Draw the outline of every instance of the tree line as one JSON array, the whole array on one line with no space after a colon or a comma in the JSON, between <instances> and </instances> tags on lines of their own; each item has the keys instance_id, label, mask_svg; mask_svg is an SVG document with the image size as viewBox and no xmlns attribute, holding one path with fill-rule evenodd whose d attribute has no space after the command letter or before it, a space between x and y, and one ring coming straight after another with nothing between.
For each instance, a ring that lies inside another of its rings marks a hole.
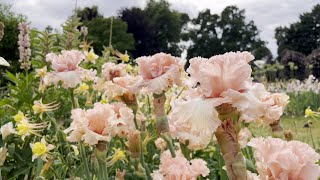
<instances>
[{"instance_id":1,"label":"tree line","mask_svg":"<svg viewBox=\"0 0 320 180\"><path fill-rule=\"evenodd\" d=\"M101 52L104 46L108 46L109 42L112 41L112 46L122 52L127 51L134 58L147 55L151 55L161 51L169 53L176 56L180 56L182 52L187 52L187 59L197 56L208 57L230 51L249 51L253 53L258 60L262 59L269 64L280 64L284 67L279 74L282 78L296 78L301 79L311 73L320 78L320 62L318 54L320 50L316 50L320 47L320 4L314 6L311 11L300 15L299 21L292 24L287 27L281 26L275 29L275 36L278 46L278 57L273 57L270 51L266 46L267 42L263 41L259 35L260 32L255 23L247 18L244 9L240 9L236 6L228 6L219 14L213 13L208 9L199 12L198 16L194 18L189 17L189 15L172 9L169 3L165 0L149 0L144 8L134 7L121 9L116 17L104 17L96 6L77 9L76 13L83 25L88 27L89 32L88 39L92 44L96 52ZM17 59L16 29L17 21L22 20L21 16L15 16L4 6L0 4L0 21L4 21L6 25L6 32L3 39L0 43L0 54L7 59ZM112 28L112 32L111 41L109 35Z\"/></svg>"}]
</instances>

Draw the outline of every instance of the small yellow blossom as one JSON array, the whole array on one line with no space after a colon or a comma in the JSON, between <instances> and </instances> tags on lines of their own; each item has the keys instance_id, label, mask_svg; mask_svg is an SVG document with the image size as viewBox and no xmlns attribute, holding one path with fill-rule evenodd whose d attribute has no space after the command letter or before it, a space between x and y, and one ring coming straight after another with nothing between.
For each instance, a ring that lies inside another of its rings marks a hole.
<instances>
[{"instance_id":1,"label":"small yellow blossom","mask_svg":"<svg viewBox=\"0 0 320 180\"><path fill-rule=\"evenodd\" d=\"M101 99L100 103L105 104L109 103L108 102L108 100L106 99Z\"/></svg>"},{"instance_id":2,"label":"small yellow blossom","mask_svg":"<svg viewBox=\"0 0 320 180\"><path fill-rule=\"evenodd\" d=\"M36 132L41 130L42 129L46 126L45 123L40 123L36 124L34 123L30 123L28 119L25 119L17 123L16 128L18 135L22 137L23 141L25 137L31 134L33 134L39 136L41 136Z\"/></svg>"},{"instance_id":3,"label":"small yellow blossom","mask_svg":"<svg viewBox=\"0 0 320 180\"><path fill-rule=\"evenodd\" d=\"M87 83L82 83L76 90L75 88L75 93L78 94L83 94L87 93L89 89L89 85L85 84Z\"/></svg>"},{"instance_id":4,"label":"small yellow blossom","mask_svg":"<svg viewBox=\"0 0 320 180\"><path fill-rule=\"evenodd\" d=\"M107 164L108 166L112 166L114 164L118 161L127 161L126 157L125 152L120 149L115 149L115 151L113 155L106 160L108 160Z\"/></svg>"},{"instance_id":5,"label":"small yellow blossom","mask_svg":"<svg viewBox=\"0 0 320 180\"><path fill-rule=\"evenodd\" d=\"M316 113L310 109L310 108L309 106L306 110L305 108L305 117L310 117L314 115Z\"/></svg>"},{"instance_id":6,"label":"small yellow blossom","mask_svg":"<svg viewBox=\"0 0 320 180\"><path fill-rule=\"evenodd\" d=\"M86 55L86 60L94 64L95 64L96 58L97 60L99 56L95 54L93 49L92 48L89 52L87 51L84 52L85 57Z\"/></svg>"},{"instance_id":7,"label":"small yellow blossom","mask_svg":"<svg viewBox=\"0 0 320 180\"><path fill-rule=\"evenodd\" d=\"M33 155L32 157L32 161L37 158L41 158L43 161L47 161L47 157L49 156L48 152L54 148L54 145L50 144L48 144L45 140L43 136L40 142L31 143L30 146L32 150Z\"/></svg>"},{"instance_id":8,"label":"small yellow blossom","mask_svg":"<svg viewBox=\"0 0 320 180\"><path fill-rule=\"evenodd\" d=\"M126 72L128 73L132 71L133 69L133 68L129 63L126 67Z\"/></svg>"},{"instance_id":9,"label":"small yellow blossom","mask_svg":"<svg viewBox=\"0 0 320 180\"><path fill-rule=\"evenodd\" d=\"M40 114L40 118L42 119L42 115L45 111L46 112L52 111L58 109L59 104L54 104L55 102L50 103L46 104L44 104L42 103L42 99L41 99L37 101L34 101L34 106L33 104L32 108L34 112L34 114Z\"/></svg>"},{"instance_id":10,"label":"small yellow blossom","mask_svg":"<svg viewBox=\"0 0 320 180\"><path fill-rule=\"evenodd\" d=\"M123 54L116 50L115 52L116 56L117 56L124 62L128 62L130 59L130 57L127 53L126 51L125 54Z\"/></svg>"},{"instance_id":11,"label":"small yellow blossom","mask_svg":"<svg viewBox=\"0 0 320 180\"><path fill-rule=\"evenodd\" d=\"M23 120L24 119L25 119L24 113L23 113L20 111L18 111L18 115L17 113L14 117L13 115L14 121L19 122Z\"/></svg>"},{"instance_id":12,"label":"small yellow blossom","mask_svg":"<svg viewBox=\"0 0 320 180\"><path fill-rule=\"evenodd\" d=\"M40 142L36 142L34 145L34 147L32 149L33 154L37 156L40 156L46 153L47 149L46 150L46 146L45 144Z\"/></svg>"}]
</instances>

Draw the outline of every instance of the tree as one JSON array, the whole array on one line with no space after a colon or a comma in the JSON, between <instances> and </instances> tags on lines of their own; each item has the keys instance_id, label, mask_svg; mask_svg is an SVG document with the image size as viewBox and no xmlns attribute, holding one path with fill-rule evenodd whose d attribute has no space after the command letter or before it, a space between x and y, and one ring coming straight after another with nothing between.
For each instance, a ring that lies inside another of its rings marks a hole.
<instances>
[{"instance_id":1,"label":"tree","mask_svg":"<svg viewBox=\"0 0 320 180\"><path fill-rule=\"evenodd\" d=\"M151 55L155 53L163 51L171 54L177 56L181 56L182 48L178 45L181 41L182 30L185 25L189 20L188 15L171 9L170 5L167 1L163 0L157 1L153 0L149 0L145 8L144 9L136 8L136 7L124 9L120 11L119 16L120 18L128 23L128 32L133 34L136 42L135 45L135 51L131 51L135 58L136 57L147 55Z\"/></svg>"},{"instance_id":2,"label":"tree","mask_svg":"<svg viewBox=\"0 0 320 180\"><path fill-rule=\"evenodd\" d=\"M91 7L86 7L83 9L77 9L76 14L77 12L77 17L81 18L80 19L80 22L89 21L93 20L95 18L103 18L102 13L101 15L98 11L98 7L97 6L93 6L90 8Z\"/></svg>"},{"instance_id":3,"label":"tree","mask_svg":"<svg viewBox=\"0 0 320 180\"><path fill-rule=\"evenodd\" d=\"M77 15L84 26L88 27L88 38L89 42L92 42L92 45L98 55L103 50L103 46L108 46L109 44L110 34L111 18L105 18L98 12L98 8L94 5L91 9L87 7L81 10L81 9L77 10ZM127 32L128 27L127 23L123 21L119 18L113 18L112 29L112 36L111 38L113 47L122 52L124 52L127 50L134 50L134 40L133 35Z\"/></svg>"},{"instance_id":4,"label":"tree","mask_svg":"<svg viewBox=\"0 0 320 180\"><path fill-rule=\"evenodd\" d=\"M299 21L290 25L289 27L277 27L275 33L275 37L277 41L278 47L278 54L280 55L286 49L297 51L302 53L306 55L310 54L313 50L320 47L320 4L314 6L311 12L305 13L301 15Z\"/></svg>"},{"instance_id":5,"label":"tree","mask_svg":"<svg viewBox=\"0 0 320 180\"><path fill-rule=\"evenodd\" d=\"M110 27L111 23L111 18L95 18L94 20L88 21L83 22L83 25L88 27L88 40L93 43L91 44L93 45L96 52L100 52L103 50L103 46L108 46L109 44ZM121 19L115 18L114 20L113 18L112 31L112 46L118 50L122 52L126 51L127 50L133 50L134 48L134 39L132 35L132 34L127 33L127 24L123 21Z\"/></svg>"},{"instance_id":6,"label":"tree","mask_svg":"<svg viewBox=\"0 0 320 180\"><path fill-rule=\"evenodd\" d=\"M253 53L257 59L268 59L272 58L271 52L266 46L266 42L262 41L259 36L259 31L253 21L249 21L248 24L245 15L245 10L241 10L234 6L227 6L223 11L220 16L216 14L211 14L210 10L206 10L199 13L198 17L192 20L192 24L188 34L189 40L191 40L192 44L188 49L188 58L191 58L197 56L209 57L213 55L220 54L225 52L234 51L249 51Z\"/></svg>"}]
</instances>

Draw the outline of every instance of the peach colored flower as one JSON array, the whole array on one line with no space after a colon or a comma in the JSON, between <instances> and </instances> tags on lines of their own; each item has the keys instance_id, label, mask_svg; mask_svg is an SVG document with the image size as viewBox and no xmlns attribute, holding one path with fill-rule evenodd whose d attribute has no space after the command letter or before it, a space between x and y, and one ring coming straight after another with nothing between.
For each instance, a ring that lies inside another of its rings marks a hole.
<instances>
[{"instance_id":1,"label":"peach colored flower","mask_svg":"<svg viewBox=\"0 0 320 180\"><path fill-rule=\"evenodd\" d=\"M98 141L110 141L111 137L117 136L124 137L131 131L135 130L134 121L134 116L132 110L122 103L105 104L99 103L95 103L93 109L83 110L79 108L72 110L71 115L72 122L69 128L64 131L66 133L70 133L66 140L73 142L78 142L82 140L89 145L93 145L98 143Z\"/></svg>"},{"instance_id":2,"label":"peach colored flower","mask_svg":"<svg viewBox=\"0 0 320 180\"><path fill-rule=\"evenodd\" d=\"M176 152L177 156L173 159L169 151L167 150L161 154L159 170L154 171L152 174L153 179L156 180L196 180L198 176L202 175L203 177L208 176L210 172L206 165L207 165L207 163L201 159L194 159L189 161L183 156L181 152Z\"/></svg>"},{"instance_id":3,"label":"peach colored flower","mask_svg":"<svg viewBox=\"0 0 320 180\"><path fill-rule=\"evenodd\" d=\"M111 104L116 116L116 118L109 121L110 125L109 127L110 129L109 130L113 137L114 136L125 137L131 132L135 130L134 119L134 115L132 110L123 103L122 102L119 102Z\"/></svg>"},{"instance_id":4,"label":"peach colored flower","mask_svg":"<svg viewBox=\"0 0 320 180\"><path fill-rule=\"evenodd\" d=\"M248 52L238 52L236 53L232 52L221 55L214 56L209 59L201 58L199 57L190 59L190 66L187 71L191 76L188 84L193 87L198 85L206 97L220 97L221 93L229 89L236 91L240 91L245 89L245 82L250 80L251 72L251 68L248 62L254 59L253 55Z\"/></svg>"},{"instance_id":5,"label":"peach colored flower","mask_svg":"<svg viewBox=\"0 0 320 180\"><path fill-rule=\"evenodd\" d=\"M165 150L167 146L167 144L164 139L160 138L158 138L155 142L156 148L161 151L161 152Z\"/></svg>"},{"instance_id":6,"label":"peach colored flower","mask_svg":"<svg viewBox=\"0 0 320 180\"><path fill-rule=\"evenodd\" d=\"M264 180L289 180L287 179L315 180L320 177L320 166L314 163L320 160L320 155L313 149L307 144L297 141L291 141L287 142L277 138L266 137L268 138L255 138L251 140L248 144L248 146L252 146L255 150L254 157L255 155L257 170L261 179Z\"/></svg>"},{"instance_id":7,"label":"peach colored flower","mask_svg":"<svg viewBox=\"0 0 320 180\"><path fill-rule=\"evenodd\" d=\"M266 112L263 118L264 122L268 123L269 124L273 123L275 121L279 120L281 116L282 116L286 106L288 104L289 100L289 96L285 95L287 94L279 93L274 93L267 97L263 100L264 102L268 103L268 107Z\"/></svg>"},{"instance_id":8,"label":"peach colored flower","mask_svg":"<svg viewBox=\"0 0 320 180\"><path fill-rule=\"evenodd\" d=\"M78 66L85 57L80 51L76 50L72 50L68 51L64 50L60 52L62 53L58 55L57 55L53 53L49 53L46 57L46 61L51 62L51 68L55 71L47 73L43 80L45 86L53 84L57 86L61 81L64 88L74 88L79 84L83 81L82 80L87 78L89 74L93 74L95 72L88 72L91 70L86 70Z\"/></svg>"},{"instance_id":9,"label":"peach colored flower","mask_svg":"<svg viewBox=\"0 0 320 180\"><path fill-rule=\"evenodd\" d=\"M210 142L214 132L221 122L218 117L218 114L214 107L218 106L226 101L225 99L216 98L212 98L192 97L195 95L187 91L181 96L181 97L173 102L172 106L172 110L168 117L169 119L170 132L174 138L178 138L181 143L186 143L188 140L188 148L193 150L202 149L206 147Z\"/></svg>"},{"instance_id":10,"label":"peach colored flower","mask_svg":"<svg viewBox=\"0 0 320 180\"><path fill-rule=\"evenodd\" d=\"M137 58L136 61L138 63L139 67L139 73L145 81L145 85L148 89L150 91L153 93L160 94L164 91L168 90L168 88L172 87L173 84L180 84L181 73L183 68L183 66L182 61L178 58L174 57L169 54L162 53L158 53L152 56L145 56Z\"/></svg>"},{"instance_id":11,"label":"peach colored flower","mask_svg":"<svg viewBox=\"0 0 320 180\"><path fill-rule=\"evenodd\" d=\"M102 76L105 80L112 81L114 77L115 78L118 77L122 77L126 75L126 64L117 64L110 62L106 62L102 67Z\"/></svg>"},{"instance_id":12,"label":"peach colored flower","mask_svg":"<svg viewBox=\"0 0 320 180\"><path fill-rule=\"evenodd\" d=\"M46 57L46 61L52 63L51 67L57 72L62 72L73 71L77 69L79 64L85 57L82 53L81 51L75 50L65 51L67 50L63 50L62 49L61 54L57 55L53 53L49 53Z\"/></svg>"},{"instance_id":13,"label":"peach colored flower","mask_svg":"<svg viewBox=\"0 0 320 180\"><path fill-rule=\"evenodd\" d=\"M142 82L142 78L139 76L135 76L128 75L121 77L117 77L113 79L113 82L118 85L127 90L127 92L133 93L134 94L138 94L141 88Z\"/></svg>"},{"instance_id":14,"label":"peach colored flower","mask_svg":"<svg viewBox=\"0 0 320 180\"><path fill-rule=\"evenodd\" d=\"M252 134L248 128L242 128L239 133L238 136L238 141L240 145L241 148L245 148L247 145L248 140L253 137Z\"/></svg>"},{"instance_id":15,"label":"peach colored flower","mask_svg":"<svg viewBox=\"0 0 320 180\"><path fill-rule=\"evenodd\" d=\"M93 109L84 110L80 109L76 109L72 110L71 115L72 122L69 128L68 128L63 132L67 133L71 132L67 138L68 141L73 142L78 142L82 140L86 143L90 145L94 145L98 143L98 141L110 141L111 137L109 130L110 125L110 121L116 120L116 114L113 109L113 106L108 104L95 103Z\"/></svg>"}]
</instances>

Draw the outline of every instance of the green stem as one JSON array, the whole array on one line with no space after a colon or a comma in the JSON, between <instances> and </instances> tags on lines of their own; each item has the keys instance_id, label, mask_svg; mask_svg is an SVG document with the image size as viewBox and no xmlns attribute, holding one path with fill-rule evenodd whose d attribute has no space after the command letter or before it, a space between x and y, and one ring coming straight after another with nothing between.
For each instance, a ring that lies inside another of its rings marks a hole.
<instances>
[{"instance_id":1,"label":"green stem","mask_svg":"<svg viewBox=\"0 0 320 180\"><path fill-rule=\"evenodd\" d=\"M108 173L106 162L103 160L98 159L99 167L99 169L98 180L108 180L108 175L107 171Z\"/></svg>"},{"instance_id":2,"label":"green stem","mask_svg":"<svg viewBox=\"0 0 320 180\"><path fill-rule=\"evenodd\" d=\"M309 127L309 131L312 142L313 147L315 150L315 144L312 133L311 128L312 127Z\"/></svg>"},{"instance_id":3,"label":"green stem","mask_svg":"<svg viewBox=\"0 0 320 180\"><path fill-rule=\"evenodd\" d=\"M150 173L151 174L150 170L147 164L145 163L143 151L144 150L143 145L143 141L145 137L145 132L146 128L144 123L142 123L141 126L140 143L140 161L145 170L146 176L148 180L151 179Z\"/></svg>"},{"instance_id":4,"label":"green stem","mask_svg":"<svg viewBox=\"0 0 320 180\"><path fill-rule=\"evenodd\" d=\"M37 161L37 168L36 173L38 178L41 174L41 172L43 165L43 160L40 158L38 158Z\"/></svg>"},{"instance_id":5,"label":"green stem","mask_svg":"<svg viewBox=\"0 0 320 180\"><path fill-rule=\"evenodd\" d=\"M90 172L88 162L86 156L85 148L83 144L84 143L80 143L80 153L82 160L84 164L84 168L85 174L86 179L91 180Z\"/></svg>"},{"instance_id":6,"label":"green stem","mask_svg":"<svg viewBox=\"0 0 320 180\"><path fill-rule=\"evenodd\" d=\"M72 106L73 110L75 108L77 108L77 107L74 95L73 89L70 89L70 94Z\"/></svg>"},{"instance_id":7,"label":"green stem","mask_svg":"<svg viewBox=\"0 0 320 180\"><path fill-rule=\"evenodd\" d=\"M162 134L161 137L165 140L167 144L172 157L175 158L176 156L176 155L172 141L172 137L171 139L170 135L166 134Z\"/></svg>"}]
</instances>

